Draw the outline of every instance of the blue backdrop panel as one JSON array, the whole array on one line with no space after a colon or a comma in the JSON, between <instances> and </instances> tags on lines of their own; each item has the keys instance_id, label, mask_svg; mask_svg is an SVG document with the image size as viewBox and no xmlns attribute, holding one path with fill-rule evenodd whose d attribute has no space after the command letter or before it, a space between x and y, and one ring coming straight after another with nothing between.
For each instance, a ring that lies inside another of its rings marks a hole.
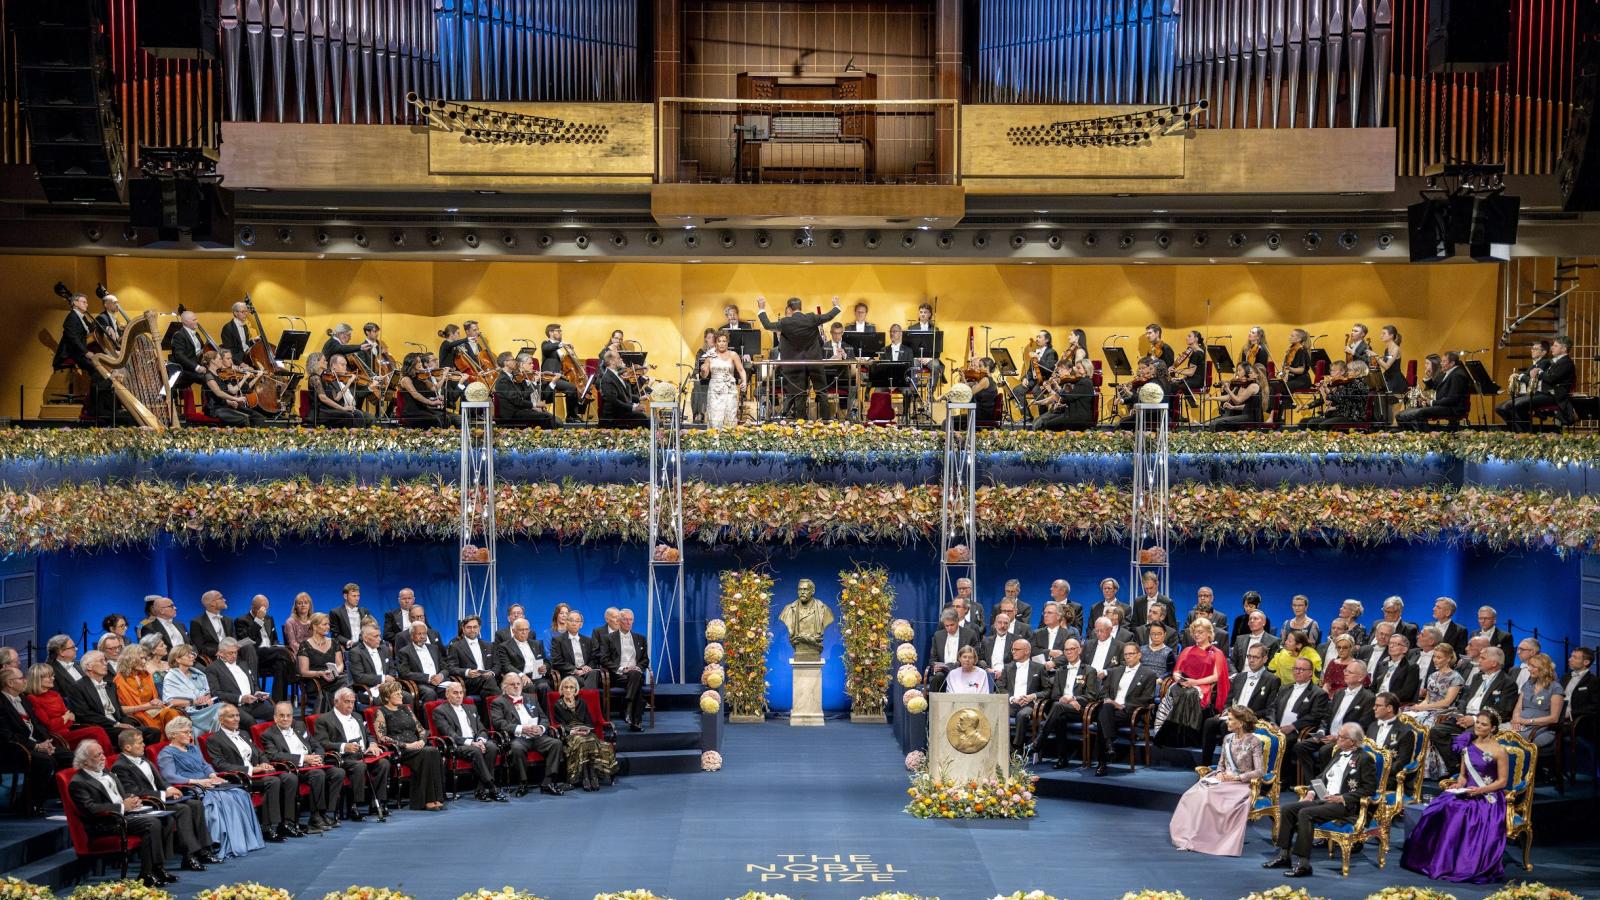
<instances>
[{"instance_id":1,"label":"blue backdrop panel","mask_svg":"<svg viewBox=\"0 0 1600 900\"><path fill-rule=\"evenodd\" d=\"M393 607L398 590L411 586L445 636L453 636L456 601L454 545L406 544L382 546L293 544L239 550L162 545L133 552L46 555L39 560L41 636L66 631L75 635L86 622L93 638L103 615L114 610L135 617L147 592L174 596L185 621L198 612L198 595L213 588L223 591L237 615L255 593L266 593L281 623L296 591L308 591L321 611L335 606L346 581L361 584L364 604L376 614ZM1398 544L1366 549L1275 551L1177 549L1173 555L1173 592L1181 611L1191 607L1197 586L1210 585L1230 618L1246 590L1260 591L1275 624L1289 614L1289 598L1297 592L1311 596L1313 617L1326 624L1346 596L1362 600L1374 620L1383 598L1395 594L1407 599L1407 620L1427 619L1435 596L1452 596L1464 607L1457 620L1470 625L1477 605L1492 604L1524 630L1536 627L1557 639L1579 635L1580 561L1544 553L1495 554L1467 548ZM729 568L766 566L775 578L773 642L769 657L769 700L776 709L788 708L790 695L789 646L775 613L794 596L798 579L810 577L835 611L838 573L857 562L887 567L897 596L897 614L917 622L919 652L939 608L936 565L931 547L745 548L690 549L686 556L687 675L699 677L704 621L719 614L717 573ZM500 610L515 600L527 605L538 632L547 638L551 608L563 600L586 616L585 632L597 625L606 606L631 607L642 630L645 619L645 556L638 545L600 544L569 546L544 541L501 545ZM1087 605L1097 600L1100 577L1127 578L1126 550L1118 547L1016 542L981 546L978 594L986 607L1001 595L1005 579L1016 576L1037 615L1053 578L1068 578L1074 599ZM824 703L831 710L847 706L837 627L825 640ZM652 649L662 646L663 634L651 634Z\"/></svg>"}]
</instances>

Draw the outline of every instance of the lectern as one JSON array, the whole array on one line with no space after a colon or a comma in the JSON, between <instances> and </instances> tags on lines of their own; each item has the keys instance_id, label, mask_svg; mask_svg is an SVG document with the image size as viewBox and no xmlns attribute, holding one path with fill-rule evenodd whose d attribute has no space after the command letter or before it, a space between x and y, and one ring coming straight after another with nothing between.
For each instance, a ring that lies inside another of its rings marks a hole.
<instances>
[{"instance_id":1,"label":"lectern","mask_svg":"<svg viewBox=\"0 0 1600 900\"><path fill-rule=\"evenodd\" d=\"M1010 749L1009 745L1010 727L1007 699L1004 695L936 692L930 695L928 744L929 772L940 778L947 777L961 781L995 778L997 769L1003 773L1009 771Z\"/></svg>"}]
</instances>

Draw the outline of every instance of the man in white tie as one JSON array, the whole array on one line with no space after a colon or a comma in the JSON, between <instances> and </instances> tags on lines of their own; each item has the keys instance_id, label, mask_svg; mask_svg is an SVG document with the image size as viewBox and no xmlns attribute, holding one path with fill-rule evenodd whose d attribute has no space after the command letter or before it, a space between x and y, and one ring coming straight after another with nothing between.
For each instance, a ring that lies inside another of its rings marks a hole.
<instances>
[{"instance_id":1,"label":"man in white tie","mask_svg":"<svg viewBox=\"0 0 1600 900\"><path fill-rule=\"evenodd\" d=\"M1375 696L1373 706L1374 720L1368 735L1378 747L1390 750L1392 763L1389 773L1389 785L1394 785L1400 771L1410 764L1416 753L1417 736L1413 730L1399 722L1398 716L1401 700L1391 692L1381 692Z\"/></svg>"},{"instance_id":2,"label":"man in white tie","mask_svg":"<svg viewBox=\"0 0 1600 900\"><path fill-rule=\"evenodd\" d=\"M205 871L207 863L217 864L223 862L211 851L212 839L205 819L203 801L198 795L184 796L180 789L168 783L148 757L142 735L130 729L118 735L118 758L110 769L125 797L136 797L159 808L171 810L175 826L174 833L182 859L181 869L188 871Z\"/></svg>"},{"instance_id":3,"label":"man in white tie","mask_svg":"<svg viewBox=\"0 0 1600 900\"><path fill-rule=\"evenodd\" d=\"M477 616L470 616L462 622L459 635L449 645L446 651L446 667L451 679L462 682L470 695L482 697L495 693L496 684L493 649L489 644L481 639L481 619Z\"/></svg>"},{"instance_id":4,"label":"man in white tie","mask_svg":"<svg viewBox=\"0 0 1600 900\"><path fill-rule=\"evenodd\" d=\"M876 331L875 326L867 320L869 310L866 301L860 301L853 306L853 320L845 329L851 332L858 333L872 333Z\"/></svg>"},{"instance_id":5,"label":"man in white tie","mask_svg":"<svg viewBox=\"0 0 1600 900\"><path fill-rule=\"evenodd\" d=\"M146 887L158 888L179 880L165 871L165 850L172 820L134 814L147 806L139 797L125 796L116 778L105 771L106 752L96 741L86 740L79 743L74 753L74 764L78 771L69 784L69 798L76 808L90 836L125 834L139 839L140 880Z\"/></svg>"},{"instance_id":6,"label":"man in white tie","mask_svg":"<svg viewBox=\"0 0 1600 900\"><path fill-rule=\"evenodd\" d=\"M962 625L958 610L952 607L941 612L940 628L933 633L925 658L929 666L928 687L929 693L942 691L946 673L959 666L959 656L961 648L967 646L976 646L978 640L974 631Z\"/></svg>"},{"instance_id":7,"label":"man in white tie","mask_svg":"<svg viewBox=\"0 0 1600 900\"><path fill-rule=\"evenodd\" d=\"M204 381L204 367L201 358L206 346L199 332L197 315L191 310L185 310L180 316L181 328L172 335L168 356L169 362L179 367L170 386L174 391L183 390L190 386Z\"/></svg>"},{"instance_id":8,"label":"man in white tie","mask_svg":"<svg viewBox=\"0 0 1600 900\"><path fill-rule=\"evenodd\" d=\"M287 647L283 644L270 611L270 601L263 593L252 596L249 614L234 620L234 637L241 642L253 645L256 654L258 676L271 678L273 700L285 700L294 659Z\"/></svg>"},{"instance_id":9,"label":"man in white tie","mask_svg":"<svg viewBox=\"0 0 1600 900\"><path fill-rule=\"evenodd\" d=\"M190 642L188 636L181 625L176 622L177 615L175 603L171 598L157 595L148 595L145 604L146 612L150 619L141 629L140 635L159 635L169 654L173 648Z\"/></svg>"},{"instance_id":10,"label":"man in white tie","mask_svg":"<svg viewBox=\"0 0 1600 900\"><path fill-rule=\"evenodd\" d=\"M1268 648L1259 643L1249 648L1246 658L1246 668L1232 675L1226 707L1247 706L1261 718L1269 718L1281 685L1280 679L1266 668L1268 657ZM1226 729L1226 715L1207 717L1201 728L1201 761L1209 765L1215 758L1216 747Z\"/></svg>"},{"instance_id":11,"label":"man in white tie","mask_svg":"<svg viewBox=\"0 0 1600 900\"><path fill-rule=\"evenodd\" d=\"M1095 620L1093 636L1087 641L1085 648L1088 664L1103 677L1109 669L1116 666L1121 659L1122 643L1115 638L1113 621L1108 617L1102 616Z\"/></svg>"},{"instance_id":12,"label":"man in white tie","mask_svg":"<svg viewBox=\"0 0 1600 900\"><path fill-rule=\"evenodd\" d=\"M1070 749L1068 723L1073 720L1083 722L1085 738L1089 724L1083 719L1086 708L1101 696L1102 687L1098 673L1083 660L1081 642L1075 637L1068 637L1063 645L1063 655L1059 660L1050 683L1048 713L1038 732L1038 742L1044 742L1055 728L1058 736L1056 760L1053 768L1060 769L1067 767L1070 757Z\"/></svg>"},{"instance_id":13,"label":"man in white tie","mask_svg":"<svg viewBox=\"0 0 1600 900\"><path fill-rule=\"evenodd\" d=\"M1339 730L1332 759L1319 777L1322 796L1312 795L1305 800L1282 806L1282 822L1277 841L1279 851L1275 857L1263 864L1264 869L1284 868L1288 877L1306 877L1313 874L1310 858L1315 828L1325 822L1353 818L1364 800L1377 792L1377 778L1375 764L1370 754L1355 752L1365 739L1364 729L1357 723L1346 723ZM1293 865L1292 854L1302 861L1297 865Z\"/></svg>"},{"instance_id":14,"label":"man in white tie","mask_svg":"<svg viewBox=\"0 0 1600 900\"><path fill-rule=\"evenodd\" d=\"M320 744L305 730L303 723L295 722L293 704L279 701L273 709L273 727L263 730L260 738L263 749L269 761L294 767L300 785L306 786L309 792L310 819L306 830L316 834L339 827L338 806L344 779L343 771L334 765L333 758L322 753Z\"/></svg>"},{"instance_id":15,"label":"man in white tie","mask_svg":"<svg viewBox=\"0 0 1600 900\"><path fill-rule=\"evenodd\" d=\"M395 656L399 676L415 684L418 695L424 703L438 699L452 681L450 681L442 650L438 643L428 639L428 627L425 621L418 620L411 622L409 633L410 639Z\"/></svg>"},{"instance_id":16,"label":"man in white tie","mask_svg":"<svg viewBox=\"0 0 1600 900\"><path fill-rule=\"evenodd\" d=\"M649 663L647 643L644 637L633 631L635 616L631 609L621 609L616 614L617 630L606 635L601 642L612 688L623 687L625 718L629 730L633 732L643 731L642 721L645 699L644 686Z\"/></svg>"},{"instance_id":17,"label":"man in white tie","mask_svg":"<svg viewBox=\"0 0 1600 900\"><path fill-rule=\"evenodd\" d=\"M46 659L56 674L56 688L64 694L85 676L77 657L79 649L74 639L65 634L58 634L51 637L46 644Z\"/></svg>"},{"instance_id":18,"label":"man in white tie","mask_svg":"<svg viewBox=\"0 0 1600 900\"><path fill-rule=\"evenodd\" d=\"M1498 648L1490 646L1483 649L1480 654L1478 673L1467 682L1460 696L1463 714L1458 716L1445 716L1435 721L1428 731L1429 743L1439 754L1449 772L1457 772L1460 766L1460 754L1452 745L1455 737L1474 726L1478 713L1486 707L1495 709L1500 715L1502 721L1509 721L1520 697L1514 680L1503 671L1504 655Z\"/></svg>"},{"instance_id":19,"label":"man in white tie","mask_svg":"<svg viewBox=\"0 0 1600 900\"><path fill-rule=\"evenodd\" d=\"M347 667L355 687L366 695L368 703L378 703L378 691L384 683L397 680L397 670L389 654L387 646L382 643L378 628L374 624L362 627L359 644L347 652ZM409 691L403 693L404 703L409 704L414 700Z\"/></svg>"},{"instance_id":20,"label":"man in white tie","mask_svg":"<svg viewBox=\"0 0 1600 900\"><path fill-rule=\"evenodd\" d=\"M1033 649L1030 639L1018 637L1011 642L1011 659L1005 666L997 683L997 692L1005 694L1008 699L1008 709L1013 722L1012 746L1027 755L1031 755L1030 740L1034 703L1043 693L1043 665L1032 661Z\"/></svg>"},{"instance_id":21,"label":"man in white tie","mask_svg":"<svg viewBox=\"0 0 1600 900\"><path fill-rule=\"evenodd\" d=\"M360 640L362 621L372 617L370 612L360 604L361 592L359 585L350 582L343 587L341 605L329 614L332 636L348 648L353 646Z\"/></svg>"},{"instance_id":22,"label":"man in white tie","mask_svg":"<svg viewBox=\"0 0 1600 900\"><path fill-rule=\"evenodd\" d=\"M240 728L241 721L238 708L230 704L223 704L217 718L217 729L207 740L208 758L218 772L234 772L244 776L249 789L264 798L257 810L265 841L276 842L279 837L298 838L306 834L298 825L298 776L294 773L280 772Z\"/></svg>"},{"instance_id":23,"label":"man in white tie","mask_svg":"<svg viewBox=\"0 0 1600 900\"><path fill-rule=\"evenodd\" d=\"M1357 659L1344 668L1344 687L1334 694L1330 701L1330 716L1326 728L1328 733L1319 738L1309 734L1297 742L1295 749L1302 771L1316 771L1329 753L1341 726L1347 722L1353 722L1366 728L1372 723L1375 694L1364 686L1367 676L1366 665Z\"/></svg>"},{"instance_id":24,"label":"man in white tie","mask_svg":"<svg viewBox=\"0 0 1600 900\"><path fill-rule=\"evenodd\" d=\"M555 735L544 710L525 693L526 678L515 672L509 672L501 680L501 692L490 704L491 723L497 732L512 736L504 751L513 779L518 785L513 792L520 797L528 792L527 755L531 752L543 757L544 769L540 792L560 796L566 791L559 778L562 765L563 743Z\"/></svg>"},{"instance_id":25,"label":"man in white tie","mask_svg":"<svg viewBox=\"0 0 1600 900\"><path fill-rule=\"evenodd\" d=\"M450 755L455 759L464 759L471 765L478 784L475 796L480 802L508 802L508 797L495 783L494 767L501 748L491 739L478 717L476 710L464 704L465 692L462 685L452 682L444 689L445 703L434 708L431 721L437 732L449 741Z\"/></svg>"},{"instance_id":26,"label":"man in white tie","mask_svg":"<svg viewBox=\"0 0 1600 900\"><path fill-rule=\"evenodd\" d=\"M550 664L541 642L532 636L530 623L524 618L518 618L512 622L510 639L495 645L495 670L502 676L514 672L523 676L525 689L534 690L540 698L554 690L550 672Z\"/></svg>"},{"instance_id":27,"label":"man in white tie","mask_svg":"<svg viewBox=\"0 0 1600 900\"><path fill-rule=\"evenodd\" d=\"M244 728L248 729L256 723L272 719L273 711L269 693L259 689L254 672L245 666L240 658L239 643L229 636L219 642L215 661L204 669L214 696L218 699L238 706L242 715Z\"/></svg>"},{"instance_id":28,"label":"man in white tie","mask_svg":"<svg viewBox=\"0 0 1600 900\"><path fill-rule=\"evenodd\" d=\"M343 769L351 785L352 809L348 819L361 822L365 817L355 808L371 797L370 814L377 816L379 823L387 819L386 803L391 760L373 741L363 721L355 714L356 692L345 686L334 692L333 711L318 718L315 727L315 736L330 760Z\"/></svg>"},{"instance_id":29,"label":"man in white tie","mask_svg":"<svg viewBox=\"0 0 1600 900\"><path fill-rule=\"evenodd\" d=\"M1107 671L1103 681L1103 700L1096 712L1100 754L1095 775L1103 776L1109 773L1109 761L1112 755L1114 741L1120 726L1130 725L1130 757L1133 752L1131 726L1134 714L1154 701L1157 685L1156 674L1143 666L1141 649L1134 643L1128 643L1121 646L1121 664Z\"/></svg>"},{"instance_id":30,"label":"man in white tie","mask_svg":"<svg viewBox=\"0 0 1600 900\"><path fill-rule=\"evenodd\" d=\"M552 667L563 677L575 677L581 689L598 690L600 686L600 672L604 665L604 653L595 641L582 633L583 615L573 610L568 612L566 619L567 630L553 639L551 651Z\"/></svg>"}]
</instances>

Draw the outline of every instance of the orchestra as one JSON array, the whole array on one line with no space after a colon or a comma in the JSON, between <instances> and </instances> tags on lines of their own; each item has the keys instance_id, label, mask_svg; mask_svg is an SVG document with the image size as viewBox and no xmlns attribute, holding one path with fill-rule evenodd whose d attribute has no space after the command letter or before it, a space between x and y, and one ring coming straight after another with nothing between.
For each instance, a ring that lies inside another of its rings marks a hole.
<instances>
[{"instance_id":1,"label":"orchestra","mask_svg":"<svg viewBox=\"0 0 1600 900\"><path fill-rule=\"evenodd\" d=\"M455 427L465 385L482 381L492 393L495 417L509 424L545 428L581 425L642 428L654 375L641 343L612 328L596 359L579 356L560 323L549 323L537 348L495 355L478 320L444 326L437 355L418 344L397 364L374 321L363 324L359 342L348 322L329 328L320 350L299 361L278 358L248 297L232 304L216 341L193 312L180 307L164 344L165 393L177 398L193 389L192 421L236 427L296 423L358 428L380 422L416 428ZM1362 322L1350 326L1340 358L1330 359L1304 327L1287 328L1288 345L1280 359L1272 360L1265 327L1251 326L1235 358L1199 329L1185 330L1181 348L1166 341L1160 322L1144 327L1137 364L1117 372L1094 360L1083 328L1068 329L1059 348L1050 329L1034 331L1012 371L1008 356L974 344L972 329L958 378L973 388L982 427L1018 427L1047 431L1133 425L1132 406L1145 383L1159 384L1175 425L1196 421L1213 430L1255 426L1325 428L1413 427L1442 419L1453 428L1471 414L1471 396L1482 394L1463 352L1423 358L1420 377L1403 358L1400 329L1384 324L1373 339ZM832 419L835 400L846 420L866 421L874 394L887 393L894 419L912 427L943 425L946 362L933 302L917 303L913 320L891 323L881 337L864 300L851 304L849 321L838 321L843 304L808 314L800 298L788 298L782 318L769 318L765 298L757 298L759 323L743 319L737 302L723 305L721 322L705 327L691 362L678 364L694 423L714 427L809 413ZM116 353L133 323L114 294L99 286L102 311L90 318L87 297L58 285L56 292L69 301L54 366L84 373L92 418L111 420L113 400L128 402L90 357L96 353ZM1528 368L1512 373L1505 398L1486 395L1509 430L1528 430L1535 416L1567 426L1577 420L1571 399L1578 388L1568 345L1559 340L1532 343ZM708 414L712 383L717 383L717 415ZM1449 382L1444 407L1438 402L1440 382Z\"/></svg>"}]
</instances>

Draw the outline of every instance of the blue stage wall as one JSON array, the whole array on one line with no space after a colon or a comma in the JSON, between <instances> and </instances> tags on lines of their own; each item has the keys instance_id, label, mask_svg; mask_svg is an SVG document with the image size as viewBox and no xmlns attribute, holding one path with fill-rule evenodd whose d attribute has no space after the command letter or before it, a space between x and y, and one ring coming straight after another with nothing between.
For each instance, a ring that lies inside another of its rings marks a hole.
<instances>
[{"instance_id":1,"label":"blue stage wall","mask_svg":"<svg viewBox=\"0 0 1600 900\"><path fill-rule=\"evenodd\" d=\"M40 635L78 631L86 621L94 638L102 615L114 610L135 617L147 592L174 596L185 620L198 612L198 595L211 588L223 590L236 614L244 611L254 593L267 593L281 623L296 591L309 591L320 611L338 604L341 585L354 580L363 588L363 604L377 613L392 607L398 589L411 586L447 639L454 634L456 547L431 544L292 544L239 550L169 545L117 552L49 555L39 558ZM1222 610L1233 616L1243 591L1259 590L1275 623L1288 613L1289 596L1303 592L1313 599L1312 615L1325 624L1345 596L1361 599L1374 620L1382 598L1396 593L1408 600L1407 619L1428 616L1434 596L1453 596L1464 609L1458 619L1469 625L1477 605L1491 603L1523 629L1535 628L1556 638L1578 635L1580 561L1547 553L1491 553L1468 548L1399 544L1355 550L1272 551L1177 549L1173 555L1173 592L1183 610L1191 606L1198 585L1213 586ZM918 622L919 647L938 611L937 568L932 547L749 547L687 550L686 571L689 677L698 678L704 621L719 612L717 574L724 569L767 565L778 582L773 613L793 597L797 580L808 576L834 606L838 572L855 562L880 564L892 572L898 614ZM514 601L526 603L541 634L547 633L549 610L563 600L585 614L589 630L609 605L632 607L644 628L647 568L642 546L614 544L563 546L551 541L500 545L500 605ZM1125 548L1017 542L980 546L979 597L991 605L1009 576L1021 579L1025 597L1038 609L1055 577L1070 579L1073 598L1088 605L1098 597L1097 582L1106 575L1126 581L1128 568ZM777 710L789 706L788 643L777 622L769 662L769 700ZM831 710L846 707L837 629L832 629L825 648L824 700ZM659 633L651 641L653 652L663 645Z\"/></svg>"}]
</instances>

